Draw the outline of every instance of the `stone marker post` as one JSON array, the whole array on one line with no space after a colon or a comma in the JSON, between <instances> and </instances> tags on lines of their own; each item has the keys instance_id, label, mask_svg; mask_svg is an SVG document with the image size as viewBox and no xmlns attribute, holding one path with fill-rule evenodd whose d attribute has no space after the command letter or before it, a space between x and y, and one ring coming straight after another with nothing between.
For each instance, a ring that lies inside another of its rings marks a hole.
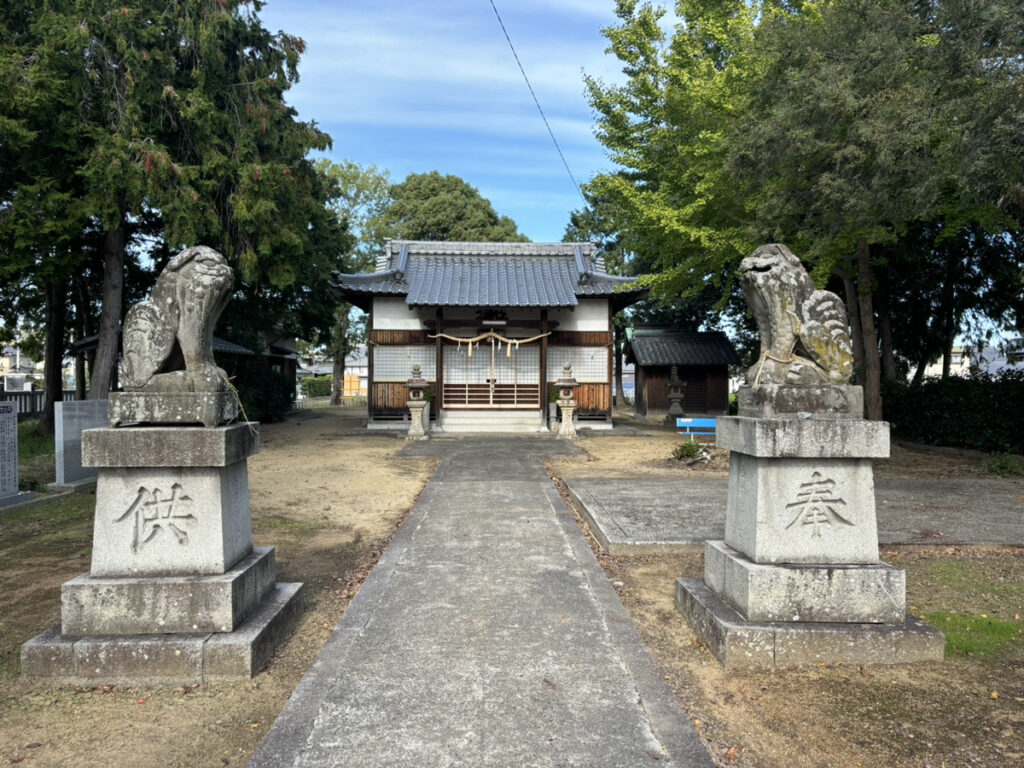
<instances>
[{"instance_id":1,"label":"stone marker post","mask_svg":"<svg viewBox=\"0 0 1024 768\"><path fill-rule=\"evenodd\" d=\"M32 492L19 492L19 476L17 403L13 402L0 402L0 507L4 507L30 500L35 497Z\"/></svg>"},{"instance_id":2,"label":"stone marker post","mask_svg":"<svg viewBox=\"0 0 1024 768\"><path fill-rule=\"evenodd\" d=\"M91 570L63 585L61 624L21 646L22 673L87 683L178 685L217 679L248 678L256 673L297 617L300 584L275 584L274 547L252 547L246 458L259 449L258 424L233 422L239 412L235 395L212 357L212 330L233 286L233 276L223 257L211 248L190 248L172 259L157 281L150 300L133 306L125 320L122 377L126 390L109 396L109 427L86 430L82 436L83 465L98 468ZM184 369L175 367L175 349L183 353Z\"/></svg>"},{"instance_id":3,"label":"stone marker post","mask_svg":"<svg viewBox=\"0 0 1024 768\"><path fill-rule=\"evenodd\" d=\"M761 358L747 373L748 386L740 388L738 416L718 419L716 445L731 450L725 541L706 541L704 580L678 579L675 604L716 657L729 668L776 667L822 663L889 663L943 659L944 636L905 612L905 572L879 561L872 460L889 456L889 424L864 420L862 388L848 385L853 363L844 308L837 295L816 289L800 263L783 245L763 246L741 263L741 282L761 333Z\"/></svg>"},{"instance_id":4,"label":"stone marker post","mask_svg":"<svg viewBox=\"0 0 1024 768\"><path fill-rule=\"evenodd\" d=\"M421 440L429 437L425 430L429 416L429 403L423 395L427 387L427 381L422 378L420 364L413 364L411 378L406 381L405 386L408 390L409 396L407 403L410 413L410 425L406 440Z\"/></svg>"},{"instance_id":5,"label":"stone marker post","mask_svg":"<svg viewBox=\"0 0 1024 768\"><path fill-rule=\"evenodd\" d=\"M574 412L576 405L574 397L574 391L578 384L572 374L571 364L566 363L563 367L562 377L556 381L555 385L559 392L558 405L561 410L561 423L557 435L558 439L572 439L577 437L574 422Z\"/></svg>"},{"instance_id":6,"label":"stone marker post","mask_svg":"<svg viewBox=\"0 0 1024 768\"><path fill-rule=\"evenodd\" d=\"M673 365L670 369L670 376L668 382L667 397L669 401L669 407L665 419L666 426L677 427L676 419L685 416L684 410L682 404L684 397L686 382L680 379L677 366Z\"/></svg>"}]
</instances>

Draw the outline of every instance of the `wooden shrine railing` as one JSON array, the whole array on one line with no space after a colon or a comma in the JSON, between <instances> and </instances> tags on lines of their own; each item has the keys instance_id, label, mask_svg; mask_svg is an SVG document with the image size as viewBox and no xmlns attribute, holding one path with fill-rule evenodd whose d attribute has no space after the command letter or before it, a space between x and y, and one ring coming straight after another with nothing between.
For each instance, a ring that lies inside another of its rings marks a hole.
<instances>
[{"instance_id":1,"label":"wooden shrine railing","mask_svg":"<svg viewBox=\"0 0 1024 768\"><path fill-rule=\"evenodd\" d=\"M443 407L449 408L507 409L535 409L540 407L540 388L538 384L455 384L445 383L443 387Z\"/></svg>"}]
</instances>

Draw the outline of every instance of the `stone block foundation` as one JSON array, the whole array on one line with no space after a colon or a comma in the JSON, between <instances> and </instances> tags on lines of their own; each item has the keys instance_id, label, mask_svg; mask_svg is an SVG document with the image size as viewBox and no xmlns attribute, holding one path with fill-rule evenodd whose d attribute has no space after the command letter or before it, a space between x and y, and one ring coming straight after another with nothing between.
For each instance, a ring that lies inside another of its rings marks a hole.
<instances>
[{"instance_id":1,"label":"stone block foundation","mask_svg":"<svg viewBox=\"0 0 1024 768\"><path fill-rule=\"evenodd\" d=\"M901 624L814 622L749 622L723 601L701 579L676 579L675 604L695 633L718 661L731 670L778 668L823 664L887 664L932 661L941 661L944 657L944 635L908 614Z\"/></svg>"}]
</instances>

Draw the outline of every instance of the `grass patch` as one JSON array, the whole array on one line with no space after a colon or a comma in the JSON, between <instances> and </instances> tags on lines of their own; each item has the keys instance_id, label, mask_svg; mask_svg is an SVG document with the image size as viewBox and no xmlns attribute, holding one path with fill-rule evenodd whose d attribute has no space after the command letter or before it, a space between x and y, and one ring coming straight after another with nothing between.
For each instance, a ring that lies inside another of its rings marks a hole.
<instances>
[{"instance_id":1,"label":"grass patch","mask_svg":"<svg viewBox=\"0 0 1024 768\"><path fill-rule=\"evenodd\" d=\"M984 462L984 467L985 471L991 474L1002 477L1017 476L1024 474L1024 467L1017 458L1009 453L994 453L987 457Z\"/></svg>"},{"instance_id":2,"label":"grass patch","mask_svg":"<svg viewBox=\"0 0 1024 768\"><path fill-rule=\"evenodd\" d=\"M51 556L91 548L93 513L95 498L92 494L72 494L7 512L0 519L0 556L6 564L14 558L29 558Z\"/></svg>"},{"instance_id":3,"label":"grass patch","mask_svg":"<svg viewBox=\"0 0 1024 768\"><path fill-rule=\"evenodd\" d=\"M39 456L51 455L55 454L54 440L52 436L42 436L35 434L39 419L31 419L18 423L18 449L19 461L26 461Z\"/></svg>"},{"instance_id":4,"label":"grass patch","mask_svg":"<svg viewBox=\"0 0 1024 768\"><path fill-rule=\"evenodd\" d=\"M1015 640L1020 640L1024 631L1019 621L1007 621L986 616L954 613L939 611L928 614L928 623L944 632L946 637L946 651L948 656L966 658L966 657L991 655L1001 650Z\"/></svg>"}]
</instances>

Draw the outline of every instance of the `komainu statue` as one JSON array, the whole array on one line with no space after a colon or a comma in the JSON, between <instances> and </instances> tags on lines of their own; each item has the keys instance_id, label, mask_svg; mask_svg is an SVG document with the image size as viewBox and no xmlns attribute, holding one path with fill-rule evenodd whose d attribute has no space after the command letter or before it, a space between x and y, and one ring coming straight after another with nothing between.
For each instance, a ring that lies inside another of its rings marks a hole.
<instances>
[{"instance_id":1,"label":"komainu statue","mask_svg":"<svg viewBox=\"0 0 1024 768\"><path fill-rule=\"evenodd\" d=\"M213 329L230 296L233 286L233 272L222 255L209 247L197 246L182 251L169 262L157 280L149 300L134 305L126 315L123 332L122 386L127 391L178 393L207 393L226 391L229 386L225 372L215 365L213 354Z\"/></svg>"},{"instance_id":2,"label":"komainu statue","mask_svg":"<svg viewBox=\"0 0 1024 768\"><path fill-rule=\"evenodd\" d=\"M747 382L756 390L761 384L800 385L845 384L849 382L853 369L852 350L844 304L835 293L816 289L813 282L797 257L783 244L770 244L759 247L740 264L741 285L756 320L761 335L761 353L757 363L747 372Z\"/></svg>"}]
</instances>

